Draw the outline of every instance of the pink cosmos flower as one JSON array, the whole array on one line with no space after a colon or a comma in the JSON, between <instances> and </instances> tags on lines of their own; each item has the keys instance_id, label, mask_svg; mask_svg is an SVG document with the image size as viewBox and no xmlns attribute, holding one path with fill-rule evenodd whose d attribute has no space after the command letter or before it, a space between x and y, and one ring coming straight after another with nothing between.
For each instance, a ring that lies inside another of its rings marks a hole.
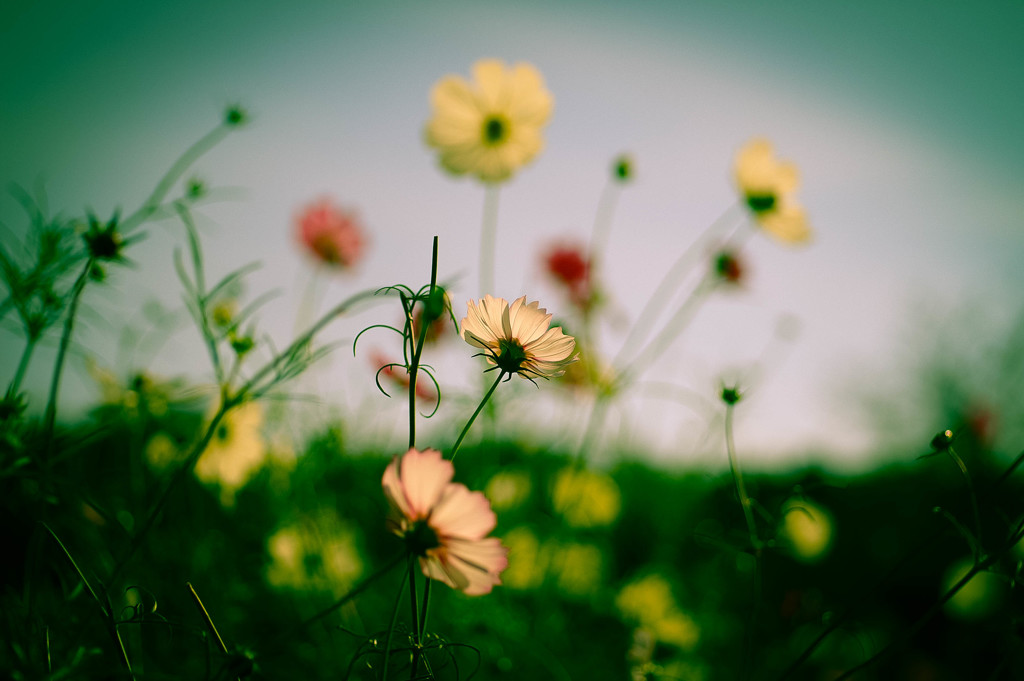
<instances>
[{"instance_id":1,"label":"pink cosmos flower","mask_svg":"<svg viewBox=\"0 0 1024 681\"><path fill-rule=\"evenodd\" d=\"M319 260L329 265L343 268L352 267L362 256L366 246L362 227L355 213L338 207L329 199L324 198L306 207L296 220L299 240Z\"/></svg>"},{"instance_id":2,"label":"pink cosmos flower","mask_svg":"<svg viewBox=\"0 0 1024 681\"><path fill-rule=\"evenodd\" d=\"M396 457L387 467L383 475L382 486L390 507L388 526L390 530L404 539L410 551L418 555L423 574L470 595L488 594L495 585L501 584L500 574L508 565L507 550L497 538L485 536L496 526L496 517L486 497L481 492L470 492L466 486L451 482L454 472L453 464L435 450L410 449L400 460Z\"/></svg>"}]
</instances>

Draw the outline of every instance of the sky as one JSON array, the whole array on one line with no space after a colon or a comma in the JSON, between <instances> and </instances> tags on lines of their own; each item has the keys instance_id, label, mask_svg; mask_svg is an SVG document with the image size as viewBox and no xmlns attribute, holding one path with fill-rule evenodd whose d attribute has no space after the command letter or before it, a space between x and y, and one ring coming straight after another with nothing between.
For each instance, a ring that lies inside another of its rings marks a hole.
<instances>
[{"instance_id":1,"label":"sky","mask_svg":"<svg viewBox=\"0 0 1024 681\"><path fill-rule=\"evenodd\" d=\"M422 138L431 85L447 73L465 74L483 56L536 64L556 102L543 153L501 189L495 295L536 299L556 315L564 302L541 275L538 253L554 240L587 238L613 156L626 151L636 160L637 178L620 192L605 267L614 320L604 339L610 349L676 257L736 200L730 164L745 141L763 135L802 170L800 196L816 233L810 246L790 249L756 233L744 249L751 273L743 290L709 300L683 338L647 377L712 398L721 380L757 378L737 415L737 445L766 463L799 462L809 453L854 465L876 443L850 395L895 372L923 312L940 321L966 306L989 308L995 318L1019 313L1024 271L1024 184L1024 7L1020 3L892 2L567 2L310 3L72 1L6 2L0 12L0 182L45 186L51 208L73 216L88 208L103 216L139 205L174 158L215 124L227 104L244 105L253 120L201 160L193 172L213 186L235 188L235 200L205 206L201 223L211 277L255 260L264 265L248 282L248 294L282 289L259 319L280 346L301 322L312 266L295 244L293 220L304 205L326 195L358 210L371 237L368 258L354 271L317 280L323 304L368 287L427 282L431 237L439 235L441 278L453 278L456 315L476 292L476 260L484 189L475 180L445 176ZM135 267L115 274L104 293L88 293L79 349L107 367L140 362L161 373L206 377L201 347L185 321L160 345L128 359L116 348L122 326L141 326L147 300L181 308L172 255L183 242L180 227L169 221L148 226L146 239L131 250ZM624 402L608 424L654 458L683 465L721 464L720 412L657 399L653 387ZM394 438L402 405L374 393L368 359L340 352L303 385L328 401L318 409L355 416L369 437ZM544 433L571 431L581 418L555 390L518 387L528 405L521 415ZM443 384L472 385L475 367L454 342L436 359ZM96 394L78 359L65 382L69 406ZM332 339L343 340L395 311L376 310L332 327ZM12 373L21 346L18 336L2 331L0 368ZM13 198L2 196L0 218L15 234L25 223ZM47 355L41 353L29 385L45 386ZM930 434L942 424L907 423L908 432ZM371 345L389 348L390 338L371 336Z\"/></svg>"}]
</instances>

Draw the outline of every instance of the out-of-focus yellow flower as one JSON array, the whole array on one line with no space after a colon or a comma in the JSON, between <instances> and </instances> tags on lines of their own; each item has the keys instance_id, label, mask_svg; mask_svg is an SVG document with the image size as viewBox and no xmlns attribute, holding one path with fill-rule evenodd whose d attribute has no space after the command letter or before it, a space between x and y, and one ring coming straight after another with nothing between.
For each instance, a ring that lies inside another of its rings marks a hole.
<instances>
[{"instance_id":1,"label":"out-of-focus yellow flower","mask_svg":"<svg viewBox=\"0 0 1024 681\"><path fill-rule=\"evenodd\" d=\"M503 543L508 547L509 564L502 576L503 584L509 588L519 590L530 590L538 587L543 583L547 570L548 557L546 552L542 550L539 540L533 532L527 527L516 527L505 534L502 539Z\"/></svg>"},{"instance_id":2,"label":"out-of-focus yellow flower","mask_svg":"<svg viewBox=\"0 0 1024 681\"><path fill-rule=\"evenodd\" d=\"M737 155L734 168L735 179L744 200L759 225L770 234L783 242L792 243L807 242L812 234L804 210L797 202L794 195L799 181L799 172L792 162L781 162L774 157L771 143L763 139L754 139L746 144Z\"/></svg>"},{"instance_id":3,"label":"out-of-focus yellow flower","mask_svg":"<svg viewBox=\"0 0 1024 681\"><path fill-rule=\"evenodd\" d=\"M500 60L485 59L473 64L473 82L457 75L444 76L431 90L432 117L427 124L425 134L427 144L439 151L441 166L455 175L472 174L488 184L504 181L538 154L545 144L540 130L548 123L553 107L553 100L536 68L523 62L509 68Z\"/></svg>"},{"instance_id":4,"label":"out-of-focus yellow flower","mask_svg":"<svg viewBox=\"0 0 1024 681\"><path fill-rule=\"evenodd\" d=\"M549 546L551 571L556 575L558 588L567 596L587 596L596 592L600 586L603 573L603 557L599 548L591 544L575 543L553 544Z\"/></svg>"},{"instance_id":5,"label":"out-of-focus yellow flower","mask_svg":"<svg viewBox=\"0 0 1024 681\"><path fill-rule=\"evenodd\" d=\"M119 408L134 414L142 407L152 415L160 416L166 413L170 397L166 386L146 372L135 373L126 381L122 381L114 372L99 365L91 358L87 363L87 371L100 389L102 404Z\"/></svg>"},{"instance_id":6,"label":"out-of-focus yellow flower","mask_svg":"<svg viewBox=\"0 0 1024 681\"><path fill-rule=\"evenodd\" d=\"M946 612L953 617L964 620L980 620L992 613L1005 598L1005 582L999 577L987 571L981 571L974 575L945 605ZM948 568L944 576L941 591L943 595L969 573L974 563L969 557L955 563Z\"/></svg>"},{"instance_id":7,"label":"out-of-focus yellow flower","mask_svg":"<svg viewBox=\"0 0 1024 681\"><path fill-rule=\"evenodd\" d=\"M574 527L593 527L609 525L618 517L621 507L621 496L617 485L608 475L588 470L576 470L567 467L558 473L552 491L552 499L555 510L563 516L567 524Z\"/></svg>"},{"instance_id":8,"label":"out-of-focus yellow flower","mask_svg":"<svg viewBox=\"0 0 1024 681\"><path fill-rule=\"evenodd\" d=\"M267 540L267 548L271 558L266 574L267 581L273 586L285 588L326 590L336 595L344 594L364 572L364 564L358 549L356 533L333 515L326 514L315 519L281 527Z\"/></svg>"},{"instance_id":9,"label":"out-of-focus yellow flower","mask_svg":"<svg viewBox=\"0 0 1024 681\"><path fill-rule=\"evenodd\" d=\"M216 484L220 487L222 505L233 506L236 492L243 487L264 463L266 456L266 445L261 431L263 424L263 409L257 402L248 402L231 410L223 417L206 449L195 465L195 474L203 483Z\"/></svg>"},{"instance_id":10,"label":"out-of-focus yellow flower","mask_svg":"<svg viewBox=\"0 0 1024 681\"><path fill-rule=\"evenodd\" d=\"M631 582L622 589L616 598L616 606L626 620L647 630L659 641L686 650L692 649L699 640L700 630L697 624L687 615L680 610L673 596L671 585L663 576L653 573Z\"/></svg>"},{"instance_id":11,"label":"out-of-focus yellow flower","mask_svg":"<svg viewBox=\"0 0 1024 681\"><path fill-rule=\"evenodd\" d=\"M529 497L532 485L528 474L521 471L502 471L495 474L486 484L484 492L495 511L505 511L518 507Z\"/></svg>"},{"instance_id":12,"label":"out-of-focus yellow flower","mask_svg":"<svg viewBox=\"0 0 1024 681\"><path fill-rule=\"evenodd\" d=\"M831 545L833 530L833 522L830 514L823 508L809 501L796 499L787 502L783 508L783 517L781 531L781 537L790 550L793 557L802 562L809 563L817 562L826 556Z\"/></svg>"},{"instance_id":13,"label":"out-of-focus yellow flower","mask_svg":"<svg viewBox=\"0 0 1024 681\"><path fill-rule=\"evenodd\" d=\"M146 459L150 466L157 470L163 470L179 459L180 455L180 451L176 443L170 436L163 432L158 432L151 437L145 448L144 454Z\"/></svg>"}]
</instances>

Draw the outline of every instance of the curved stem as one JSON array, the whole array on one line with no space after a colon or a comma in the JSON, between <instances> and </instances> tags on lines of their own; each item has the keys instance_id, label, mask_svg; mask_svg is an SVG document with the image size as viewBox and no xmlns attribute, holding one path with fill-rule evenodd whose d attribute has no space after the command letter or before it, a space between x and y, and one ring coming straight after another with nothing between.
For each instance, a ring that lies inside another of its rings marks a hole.
<instances>
[{"instance_id":1,"label":"curved stem","mask_svg":"<svg viewBox=\"0 0 1024 681\"><path fill-rule=\"evenodd\" d=\"M488 391L464 427L452 449L450 459L453 460L458 451L460 446L473 423L494 392L504 376L505 372L500 372L497 378Z\"/></svg>"},{"instance_id":2,"label":"curved stem","mask_svg":"<svg viewBox=\"0 0 1024 681\"><path fill-rule=\"evenodd\" d=\"M43 450L49 459L52 443L56 414L56 408L62 371L74 326L74 321L81 295L83 291L94 263L94 259L90 257L75 282L71 291L71 298L57 355L44 417L46 445Z\"/></svg>"},{"instance_id":3,"label":"curved stem","mask_svg":"<svg viewBox=\"0 0 1024 681\"><path fill-rule=\"evenodd\" d=\"M133 229L147 220L159 207L173 185L192 164L224 138L232 128L229 124L222 122L187 149L172 165L158 183L151 194L141 206L121 223L120 231L126 235Z\"/></svg>"},{"instance_id":4,"label":"curved stem","mask_svg":"<svg viewBox=\"0 0 1024 681\"><path fill-rule=\"evenodd\" d=\"M495 251L498 211L499 185L493 184L488 184L485 189L485 193L481 233L480 268L480 295L489 294L494 294L495 277L494 273L495 265Z\"/></svg>"}]
</instances>

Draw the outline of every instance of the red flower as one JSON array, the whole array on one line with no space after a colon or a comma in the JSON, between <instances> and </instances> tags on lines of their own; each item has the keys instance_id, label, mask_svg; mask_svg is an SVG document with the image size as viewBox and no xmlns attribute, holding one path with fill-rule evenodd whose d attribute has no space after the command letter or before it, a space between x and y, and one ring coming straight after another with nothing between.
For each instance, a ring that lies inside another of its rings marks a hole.
<instances>
[{"instance_id":1,"label":"red flower","mask_svg":"<svg viewBox=\"0 0 1024 681\"><path fill-rule=\"evenodd\" d=\"M306 207L296 220L300 242L320 261L333 266L344 268L351 267L362 257L366 246L362 227L355 213L338 207L329 199L324 198Z\"/></svg>"},{"instance_id":2,"label":"red flower","mask_svg":"<svg viewBox=\"0 0 1024 681\"><path fill-rule=\"evenodd\" d=\"M571 301L578 306L586 308L592 303L591 269L591 263L583 247L573 244L556 244L544 256L544 262L546 270L557 282L566 287Z\"/></svg>"}]
</instances>

